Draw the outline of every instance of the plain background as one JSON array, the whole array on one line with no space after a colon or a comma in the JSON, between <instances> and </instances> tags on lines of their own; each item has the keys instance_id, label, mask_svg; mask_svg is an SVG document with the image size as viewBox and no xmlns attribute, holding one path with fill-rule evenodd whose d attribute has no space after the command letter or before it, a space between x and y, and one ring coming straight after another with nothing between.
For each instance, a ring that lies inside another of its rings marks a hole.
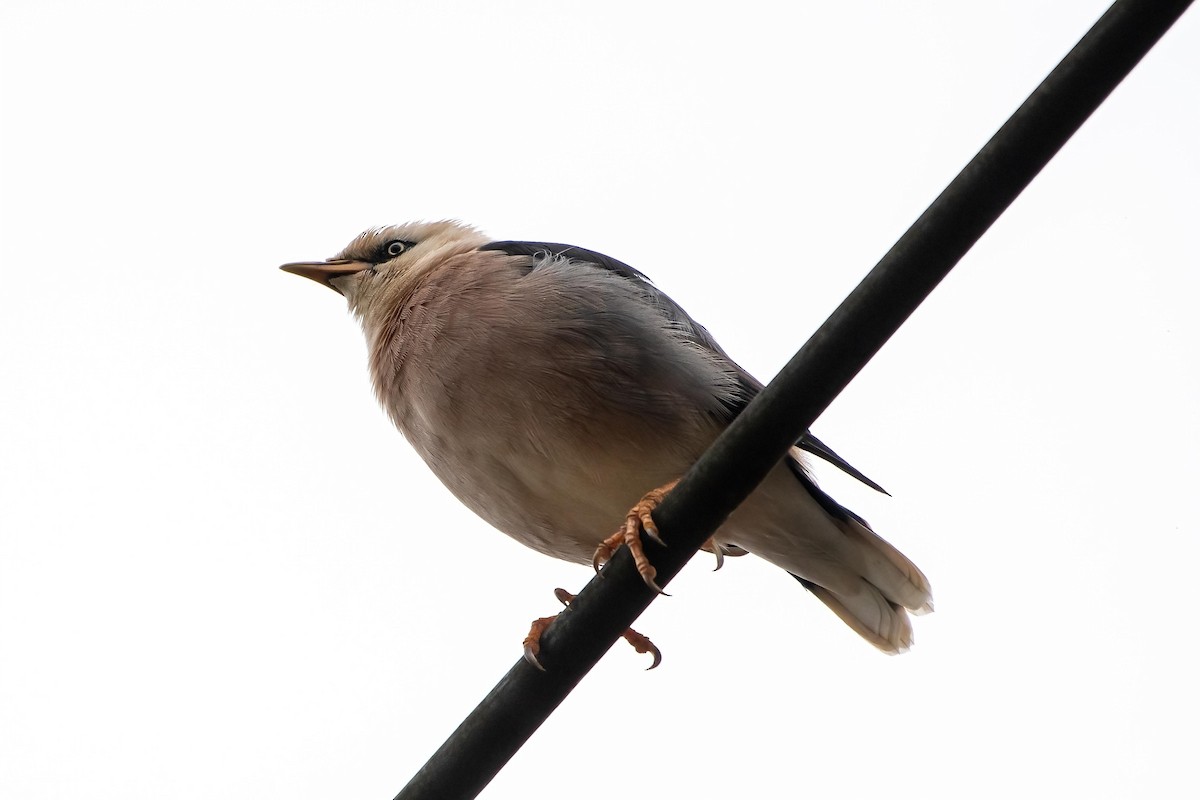
<instances>
[{"instance_id":1,"label":"plain background","mask_svg":"<svg viewBox=\"0 0 1200 800\"><path fill-rule=\"evenodd\" d=\"M756 375L768 380L1104 10L1106 1L739 3L388 2L180 3L7 0L0 9L0 224L0 796L7 798L391 798L514 661L529 620L556 610L552 587L580 588L590 572L529 552L471 516L435 481L374 404L360 334L337 295L275 269L282 262L331 256L364 227L414 219L463 218L499 238L565 241L609 253L649 273ZM1176 26L815 426L814 431L894 494L888 499L822 468L822 484L916 560L933 580L938 612L917 621L917 648L890 660L864 644L784 574L754 560L695 561L638 623L665 651L660 670L619 644L488 788L485 797L1195 797L1197 692L1196 599L1200 378L1196 226L1200 213L1200 18L1194 10Z\"/></svg>"}]
</instances>

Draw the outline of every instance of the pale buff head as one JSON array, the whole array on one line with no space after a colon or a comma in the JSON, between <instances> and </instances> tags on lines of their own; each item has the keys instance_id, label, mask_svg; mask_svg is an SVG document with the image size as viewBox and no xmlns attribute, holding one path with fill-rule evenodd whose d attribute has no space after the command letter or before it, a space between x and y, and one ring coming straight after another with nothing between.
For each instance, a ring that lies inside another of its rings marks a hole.
<instances>
[{"instance_id":1,"label":"pale buff head","mask_svg":"<svg viewBox=\"0 0 1200 800\"><path fill-rule=\"evenodd\" d=\"M415 222L369 229L358 235L338 254L323 262L299 262L282 265L282 269L317 281L345 296L351 310L368 329L387 315L388 310L400 307L404 297L410 294L423 276L452 256L473 250L490 241L485 235L471 226L454 220L432 222Z\"/></svg>"}]
</instances>

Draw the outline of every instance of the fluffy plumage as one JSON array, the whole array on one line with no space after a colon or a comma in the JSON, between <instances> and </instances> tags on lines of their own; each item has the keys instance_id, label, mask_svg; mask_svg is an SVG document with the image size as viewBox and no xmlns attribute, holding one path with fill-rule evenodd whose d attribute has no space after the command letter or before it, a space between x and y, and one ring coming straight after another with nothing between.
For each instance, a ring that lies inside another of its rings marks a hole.
<instances>
[{"instance_id":1,"label":"fluffy plumage","mask_svg":"<svg viewBox=\"0 0 1200 800\"><path fill-rule=\"evenodd\" d=\"M544 554L588 564L595 549L646 491L679 477L762 386L728 357L706 331L634 268L592 251L549 243L493 242L473 228L454 222L412 223L368 230L328 262L285 265L285 269L318 280L343 294L366 332L374 390L391 419L440 479L462 502L498 529ZM812 483L796 448L717 532L717 541L745 549L788 571L860 635L887 653L903 652L912 643L912 629L905 609L918 613L932 609L929 583L915 565ZM815 438L807 437L797 444L862 477Z\"/></svg>"}]
</instances>

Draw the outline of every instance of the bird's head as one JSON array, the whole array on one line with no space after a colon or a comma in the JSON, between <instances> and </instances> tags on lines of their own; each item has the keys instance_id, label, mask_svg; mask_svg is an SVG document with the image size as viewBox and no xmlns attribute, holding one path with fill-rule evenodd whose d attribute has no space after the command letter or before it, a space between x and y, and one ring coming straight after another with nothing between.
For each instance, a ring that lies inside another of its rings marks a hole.
<instances>
[{"instance_id":1,"label":"bird's head","mask_svg":"<svg viewBox=\"0 0 1200 800\"><path fill-rule=\"evenodd\" d=\"M365 322L398 306L406 295L410 294L422 276L451 256L474 250L489 239L473 227L454 221L410 223L369 229L359 235L338 254L324 261L287 263L281 266L282 270L309 278L330 288L346 297L351 310Z\"/></svg>"}]
</instances>

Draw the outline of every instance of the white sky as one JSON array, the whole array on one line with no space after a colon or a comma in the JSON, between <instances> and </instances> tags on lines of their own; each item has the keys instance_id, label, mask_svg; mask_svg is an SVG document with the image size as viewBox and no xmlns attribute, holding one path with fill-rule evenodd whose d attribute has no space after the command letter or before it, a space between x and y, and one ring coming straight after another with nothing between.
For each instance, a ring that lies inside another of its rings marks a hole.
<instances>
[{"instance_id":1,"label":"white sky","mask_svg":"<svg viewBox=\"0 0 1200 800\"><path fill-rule=\"evenodd\" d=\"M98 3L8 0L0 8L0 270L0 796L7 798L391 798L516 659L529 620L556 610L552 587L580 588L590 572L529 552L470 515L436 482L375 406L360 333L335 294L276 269L281 262L330 256L363 227L413 219L464 218L499 238L566 241L609 253L649 273L756 375L769 379L1101 13L1107 2L635 3L479 2ZM691 565L637 624L665 651L660 670L618 645L486 791L484 797L901 797L1194 797L1198 697L1196 607L1200 376L1196 226L1200 213L1200 14L1180 22L813 429L895 495L886 499L824 468L822 484L920 564L933 581L939 611L917 621L917 648L899 659L878 655L784 574L752 559Z\"/></svg>"}]
</instances>

